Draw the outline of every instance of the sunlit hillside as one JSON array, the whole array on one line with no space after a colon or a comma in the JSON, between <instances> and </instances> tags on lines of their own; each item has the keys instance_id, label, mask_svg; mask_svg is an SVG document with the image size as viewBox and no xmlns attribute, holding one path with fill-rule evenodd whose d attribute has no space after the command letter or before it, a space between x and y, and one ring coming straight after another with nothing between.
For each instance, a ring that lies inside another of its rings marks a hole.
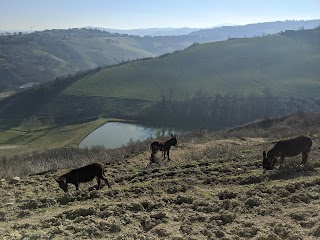
<instances>
[{"instance_id":1,"label":"sunlit hillside","mask_svg":"<svg viewBox=\"0 0 320 240\"><path fill-rule=\"evenodd\" d=\"M39 86L11 97L0 103L1 126L18 126L23 120L37 116L41 118L52 118L57 123L67 123L104 116L108 117L152 121L156 120L167 121L161 117L177 114L175 122L179 123L182 119L202 125L212 126L232 126L266 116L279 116L302 109L312 111L319 109L320 76L320 69L318 65L320 61L319 30L290 31L276 35L262 37L241 39L233 39L226 41L203 44L196 44L184 50L154 58L131 61L114 66L77 74L75 76ZM178 102L168 107L153 105L167 100ZM197 94L201 96L210 96L202 103L194 98ZM182 101L189 101L190 108ZM238 113L232 109L237 108ZM233 114L238 114L238 119ZM202 114L201 120L198 114Z\"/></svg>"},{"instance_id":2,"label":"sunlit hillside","mask_svg":"<svg viewBox=\"0 0 320 240\"><path fill-rule=\"evenodd\" d=\"M105 69L79 80L63 92L63 94L81 96L100 96L132 99L155 100L161 97L163 93L169 89L173 89L176 95L180 96L186 92L192 94L201 89L212 95L219 93L238 93L247 95L257 93L269 89L275 96L288 97L292 96L301 97L318 97L320 90L320 69L318 65L320 58L320 50L319 45L313 44L283 35L273 35L264 37L245 39L236 39L220 42L196 45L180 52L150 60L132 62L118 67ZM314 32L319 35L319 30Z\"/></svg>"},{"instance_id":3,"label":"sunlit hillside","mask_svg":"<svg viewBox=\"0 0 320 240\"><path fill-rule=\"evenodd\" d=\"M10 89L14 89L28 83L44 82L75 73L81 70L86 70L98 67L112 64L116 64L125 60L132 59L155 56L156 55L139 47L139 43L133 39L130 39L126 37L102 36L93 37L77 36L68 37L68 31L65 31L65 35L57 36L50 32L42 32L26 35L4 36L0 36L0 66L1 70L0 83L0 90Z\"/></svg>"}]
</instances>

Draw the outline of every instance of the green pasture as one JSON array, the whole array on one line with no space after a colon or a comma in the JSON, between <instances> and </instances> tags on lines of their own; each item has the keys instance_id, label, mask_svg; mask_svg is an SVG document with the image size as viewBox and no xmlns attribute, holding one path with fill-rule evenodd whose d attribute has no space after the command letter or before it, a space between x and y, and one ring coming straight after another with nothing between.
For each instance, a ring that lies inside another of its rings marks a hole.
<instances>
[{"instance_id":1,"label":"green pasture","mask_svg":"<svg viewBox=\"0 0 320 240\"><path fill-rule=\"evenodd\" d=\"M281 35L263 37L244 39L238 39L197 45L186 50L163 57L147 60L141 60L128 63L124 65L102 70L90 76L84 77L65 90L62 94L84 96L100 96L132 99L155 100L165 94L168 89L173 89L175 94L180 97L186 92L192 94L201 89L212 95L231 93L240 93L246 95L260 93L266 89L271 90L272 94L276 96L288 97L292 96L299 97L317 97L320 90L320 47L295 40Z\"/></svg>"},{"instance_id":2,"label":"green pasture","mask_svg":"<svg viewBox=\"0 0 320 240\"><path fill-rule=\"evenodd\" d=\"M81 124L68 125L60 127L47 128L39 129L28 131L24 129L20 128L16 128L10 129L0 130L0 156L8 156L20 153L31 152L34 150L40 150L45 149L62 147L69 146L75 146L79 144L88 134L108 121L107 119L98 119L98 120Z\"/></svg>"}]
</instances>

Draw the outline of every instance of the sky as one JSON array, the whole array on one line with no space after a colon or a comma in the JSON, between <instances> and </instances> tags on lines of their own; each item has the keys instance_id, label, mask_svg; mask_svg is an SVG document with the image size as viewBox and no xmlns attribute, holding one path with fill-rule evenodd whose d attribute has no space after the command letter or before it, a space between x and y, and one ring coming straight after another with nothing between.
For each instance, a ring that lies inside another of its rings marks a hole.
<instances>
[{"instance_id":1,"label":"sky","mask_svg":"<svg viewBox=\"0 0 320 240\"><path fill-rule=\"evenodd\" d=\"M320 0L0 0L0 30L25 30L64 29L88 26L121 29L127 29L173 27L186 27L207 28L228 23L239 25L251 23L291 20L301 20L320 19Z\"/></svg>"}]
</instances>

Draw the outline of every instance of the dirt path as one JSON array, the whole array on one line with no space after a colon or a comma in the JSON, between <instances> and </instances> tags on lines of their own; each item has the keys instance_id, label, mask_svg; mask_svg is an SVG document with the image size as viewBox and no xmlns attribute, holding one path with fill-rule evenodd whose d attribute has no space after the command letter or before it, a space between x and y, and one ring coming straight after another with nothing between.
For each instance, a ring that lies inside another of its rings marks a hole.
<instances>
[{"instance_id":1,"label":"dirt path","mask_svg":"<svg viewBox=\"0 0 320 240\"><path fill-rule=\"evenodd\" d=\"M19 148L17 147L19 146L11 145L3 145L5 146L0 146L0 150L11 149Z\"/></svg>"}]
</instances>

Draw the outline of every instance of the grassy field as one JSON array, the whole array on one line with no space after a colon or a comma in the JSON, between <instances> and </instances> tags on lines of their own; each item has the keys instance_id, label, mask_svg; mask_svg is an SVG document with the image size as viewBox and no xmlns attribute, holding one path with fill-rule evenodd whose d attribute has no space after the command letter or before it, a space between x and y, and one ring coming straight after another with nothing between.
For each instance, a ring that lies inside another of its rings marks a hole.
<instances>
[{"instance_id":1,"label":"grassy field","mask_svg":"<svg viewBox=\"0 0 320 240\"><path fill-rule=\"evenodd\" d=\"M36 150L40 151L43 150L56 148L63 147L77 146L88 134L108 121L108 119L98 119L98 120L86 123L80 124L76 124L59 127L49 128L43 128L43 129L27 131L26 129L20 128L16 128L4 130L0 130L0 157L6 156L6 157L18 154L25 153L29 153Z\"/></svg>"},{"instance_id":2,"label":"grassy field","mask_svg":"<svg viewBox=\"0 0 320 240\"><path fill-rule=\"evenodd\" d=\"M186 92L192 94L201 89L212 95L230 93L241 93L246 95L259 93L268 88L275 96L288 97L292 96L305 98L310 97L317 98L320 91L320 50L319 46L279 35L263 37L246 39L238 39L220 42L197 45L186 50L167 56L155 59L133 62L121 66L103 70L93 75L81 79L65 90L62 94L85 96L96 96L150 100L155 100L163 95L168 89L172 88L177 96L181 96Z\"/></svg>"},{"instance_id":3,"label":"grassy field","mask_svg":"<svg viewBox=\"0 0 320 240\"><path fill-rule=\"evenodd\" d=\"M301 116L271 120L270 126L261 128L265 123L260 122L214 135L209 134L193 135L188 138L179 135L178 146L171 149L171 161L163 160L157 155L162 164L148 166L150 153L147 147L143 150L134 148L130 155L119 155L112 161L105 159L107 175L112 184L111 190L105 187L98 191L94 188L95 183L90 182L80 185L81 191L75 191L74 186L69 186L70 193L65 195L53 178L66 172L70 169L55 169L30 176L23 176L19 179L6 178L1 180L0 197L0 234L5 239L173 239L254 239L258 240L277 239L317 239L320 235L319 215L320 197L319 159L320 151L319 124L311 126L305 123L312 121L319 123L319 116L312 118ZM301 156L285 159L285 168L262 172L262 151L273 146L272 141L297 134L307 134L314 140L307 166L300 166ZM82 158L57 158L57 162L65 161L72 162L75 167L85 164ZM97 155L95 159L87 159L88 162L99 159ZM131 153L128 148L125 153Z\"/></svg>"}]
</instances>

